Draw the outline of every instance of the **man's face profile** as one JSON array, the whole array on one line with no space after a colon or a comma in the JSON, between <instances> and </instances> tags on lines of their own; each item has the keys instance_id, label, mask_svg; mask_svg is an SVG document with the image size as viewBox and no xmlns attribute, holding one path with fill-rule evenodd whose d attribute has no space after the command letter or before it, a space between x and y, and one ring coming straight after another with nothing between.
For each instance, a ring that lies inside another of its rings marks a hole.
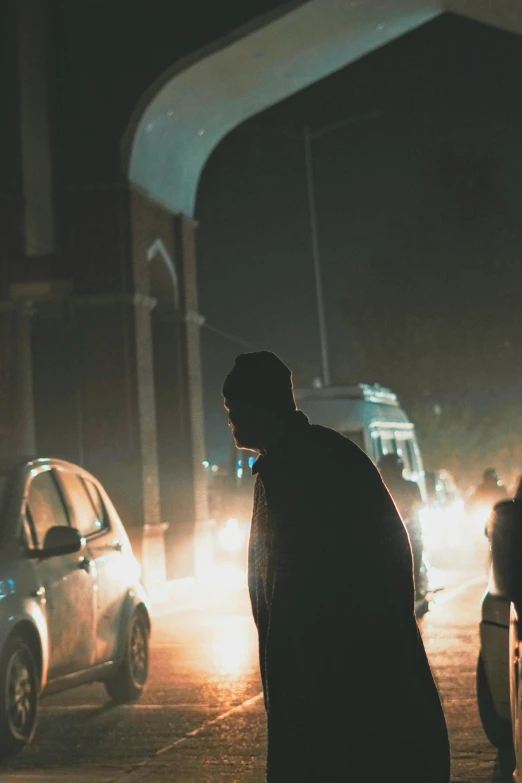
<instances>
[{"instance_id":1,"label":"man's face profile","mask_svg":"<svg viewBox=\"0 0 522 783\"><path fill-rule=\"evenodd\" d=\"M256 451L260 448L256 438L255 415L254 410L247 404L225 400L225 408L228 413L228 421L237 448Z\"/></svg>"}]
</instances>

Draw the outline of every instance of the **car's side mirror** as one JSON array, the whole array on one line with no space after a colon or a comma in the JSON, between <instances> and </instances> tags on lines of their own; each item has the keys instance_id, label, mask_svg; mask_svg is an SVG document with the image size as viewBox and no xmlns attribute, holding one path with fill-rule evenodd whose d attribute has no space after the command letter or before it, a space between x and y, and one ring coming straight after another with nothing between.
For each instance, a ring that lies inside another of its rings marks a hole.
<instances>
[{"instance_id":1,"label":"car's side mirror","mask_svg":"<svg viewBox=\"0 0 522 783\"><path fill-rule=\"evenodd\" d=\"M512 500L510 501L502 501L495 506L492 518L490 538L491 549L492 569L495 579L495 587L499 594L513 602L521 614L522 610L522 500Z\"/></svg>"},{"instance_id":2,"label":"car's side mirror","mask_svg":"<svg viewBox=\"0 0 522 783\"><path fill-rule=\"evenodd\" d=\"M30 557L44 559L78 552L82 546L82 539L81 535L77 529L66 526L54 526L48 530L45 537L42 549L30 550Z\"/></svg>"}]
</instances>

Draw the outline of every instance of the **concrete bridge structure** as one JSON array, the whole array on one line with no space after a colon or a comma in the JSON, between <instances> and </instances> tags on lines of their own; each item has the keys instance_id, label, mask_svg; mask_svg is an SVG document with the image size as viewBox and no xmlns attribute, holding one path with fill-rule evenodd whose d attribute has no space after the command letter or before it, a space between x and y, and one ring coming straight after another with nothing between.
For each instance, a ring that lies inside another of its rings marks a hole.
<instances>
[{"instance_id":1,"label":"concrete bridge structure","mask_svg":"<svg viewBox=\"0 0 522 783\"><path fill-rule=\"evenodd\" d=\"M516 33L522 33L522 0L312 0L281 3L276 0L227 0L215 4L194 0L183 9L171 0L4 0L0 7L2 121L0 125L0 448L3 456L43 453L78 461L104 481L122 515L143 562L148 584L193 575L199 559L195 530L205 532L207 521L199 332L204 320L199 311L196 267L197 189L202 169L216 145L239 123L390 41L447 12Z\"/></svg>"}]
</instances>

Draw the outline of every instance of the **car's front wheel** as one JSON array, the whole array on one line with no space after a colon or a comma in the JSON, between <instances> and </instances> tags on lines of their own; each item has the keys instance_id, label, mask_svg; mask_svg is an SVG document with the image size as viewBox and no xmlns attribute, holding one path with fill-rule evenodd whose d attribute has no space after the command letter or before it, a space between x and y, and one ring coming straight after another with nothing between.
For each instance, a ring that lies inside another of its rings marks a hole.
<instances>
[{"instance_id":1,"label":"car's front wheel","mask_svg":"<svg viewBox=\"0 0 522 783\"><path fill-rule=\"evenodd\" d=\"M149 625L143 612L136 611L133 615L129 626L123 658L117 669L109 679L104 682L108 694L114 702L119 703L133 702L139 699L144 689L148 676L149 654Z\"/></svg>"},{"instance_id":2,"label":"car's front wheel","mask_svg":"<svg viewBox=\"0 0 522 783\"><path fill-rule=\"evenodd\" d=\"M512 737L511 724L500 716L496 710L487 679L482 653L480 652L477 664L476 685L478 707L482 725L485 733L488 739L495 748L503 748L511 746L512 742Z\"/></svg>"},{"instance_id":3,"label":"car's front wheel","mask_svg":"<svg viewBox=\"0 0 522 783\"><path fill-rule=\"evenodd\" d=\"M0 758L5 758L20 752L32 739L36 727L38 707L39 683L37 668L31 649L23 639L14 633L7 641L0 662Z\"/></svg>"}]
</instances>

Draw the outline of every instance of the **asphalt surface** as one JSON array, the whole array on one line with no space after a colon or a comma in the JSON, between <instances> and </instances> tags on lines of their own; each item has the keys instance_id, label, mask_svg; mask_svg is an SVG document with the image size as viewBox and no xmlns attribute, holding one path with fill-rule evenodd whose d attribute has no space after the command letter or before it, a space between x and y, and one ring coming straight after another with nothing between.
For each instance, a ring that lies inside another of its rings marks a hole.
<instances>
[{"instance_id":1,"label":"asphalt surface","mask_svg":"<svg viewBox=\"0 0 522 783\"><path fill-rule=\"evenodd\" d=\"M214 595L204 606L162 611L155 617L151 651L151 674L147 691L139 705L112 707L101 685L88 686L42 700L38 730L33 744L10 765L0 768L1 783L63 783L164 783L262 783L264 775L265 722L257 662L257 639L245 593L237 593L226 596ZM502 783L509 780L511 761L499 758L480 728L474 689L475 665L478 649L477 628L481 596L485 588L484 566L480 564L443 571L440 578L445 586L420 625L442 697L450 729L452 748L452 783Z\"/></svg>"}]
</instances>

